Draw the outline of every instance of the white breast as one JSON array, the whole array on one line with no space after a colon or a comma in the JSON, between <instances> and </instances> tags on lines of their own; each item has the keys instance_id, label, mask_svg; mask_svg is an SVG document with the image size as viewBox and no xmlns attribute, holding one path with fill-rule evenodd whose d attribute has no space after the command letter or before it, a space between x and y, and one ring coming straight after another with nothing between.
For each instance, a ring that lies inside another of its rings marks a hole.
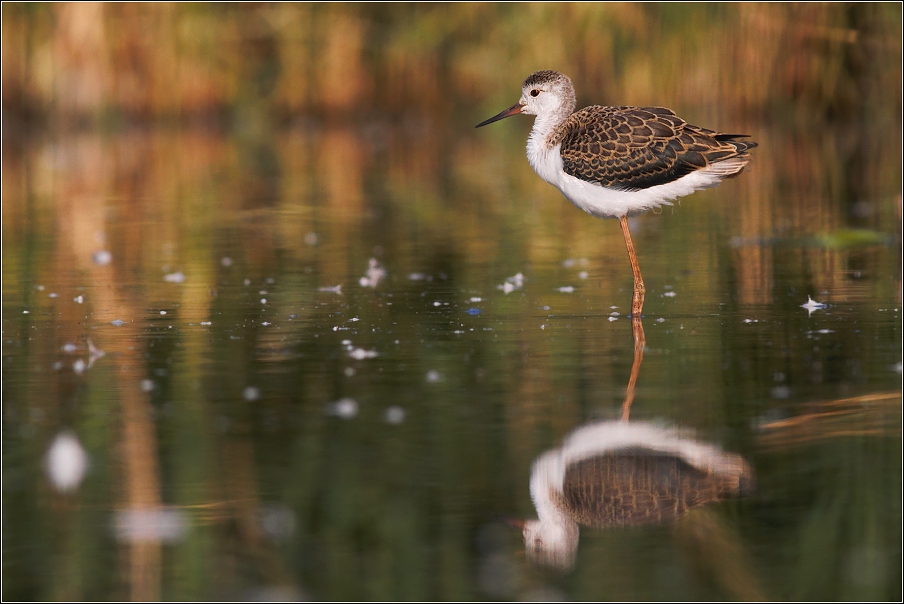
<instances>
[{"instance_id":1,"label":"white breast","mask_svg":"<svg viewBox=\"0 0 904 604\"><path fill-rule=\"evenodd\" d=\"M560 153L560 145L550 148L546 147L533 132L527 144L527 154L531 167L545 181L557 187L566 198L579 208L596 217L613 218L638 214L663 205L670 205L672 200L692 193L697 190L717 185L724 176L721 171L706 169L693 172L680 178L673 182L636 191L626 191L604 187L596 183L585 181L565 173Z\"/></svg>"}]
</instances>

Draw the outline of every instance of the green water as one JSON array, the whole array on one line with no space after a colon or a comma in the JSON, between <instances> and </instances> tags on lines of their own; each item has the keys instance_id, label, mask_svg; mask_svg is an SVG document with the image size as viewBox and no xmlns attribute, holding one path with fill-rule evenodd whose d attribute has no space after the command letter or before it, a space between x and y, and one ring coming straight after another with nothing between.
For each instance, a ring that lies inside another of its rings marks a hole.
<instances>
[{"instance_id":1,"label":"green water","mask_svg":"<svg viewBox=\"0 0 904 604\"><path fill-rule=\"evenodd\" d=\"M532 173L522 152L527 123L509 120L494 131L413 131L391 121L341 128L298 129L247 139L190 131L139 131L113 136L86 134L35 141L4 157L3 248L3 597L13 599L522 599L899 599L901 579L901 311L900 198L882 188L866 199L812 176L849 174L840 156L804 153L794 135L764 127L751 169L739 178L631 222L647 289L643 320L646 342L630 419L677 426L746 459L756 471L754 494L696 510L674 525L582 531L575 570L563 575L530 567L519 535L505 519L535 517L527 486L533 459L587 421L619 418L634 357L630 319L631 272L618 224L582 214ZM45 460L57 435L74 434L87 456L87 472L71 490L55 488ZM118 528L124 510L162 507L173 515L174 533L134 542ZM807 313L808 295L828 307Z\"/></svg>"}]
</instances>

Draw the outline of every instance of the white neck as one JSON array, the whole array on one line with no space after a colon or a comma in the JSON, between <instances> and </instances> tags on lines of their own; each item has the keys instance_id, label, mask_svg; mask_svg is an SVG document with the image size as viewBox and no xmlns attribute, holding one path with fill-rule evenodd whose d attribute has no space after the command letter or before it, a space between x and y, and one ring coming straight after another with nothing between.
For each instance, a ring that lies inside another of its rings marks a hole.
<instances>
[{"instance_id":1,"label":"white neck","mask_svg":"<svg viewBox=\"0 0 904 604\"><path fill-rule=\"evenodd\" d=\"M528 145L529 149L533 145L538 145L548 149L552 148L551 140L554 136L555 131L566 121L572 112L568 107L563 105L556 110L549 112L545 112L536 116L529 138Z\"/></svg>"},{"instance_id":2,"label":"white neck","mask_svg":"<svg viewBox=\"0 0 904 604\"><path fill-rule=\"evenodd\" d=\"M569 114L565 111L551 113L545 113L537 116L530 134L527 144L527 157L532 168L544 181L555 186L559 186L559 179L562 166L561 157L558 151L558 145L552 145L552 141L555 137L555 131L567 118Z\"/></svg>"},{"instance_id":3,"label":"white neck","mask_svg":"<svg viewBox=\"0 0 904 604\"><path fill-rule=\"evenodd\" d=\"M564 461L559 450L554 450L546 453L536 460L533 466L530 482L530 492L541 524L551 523L557 525L575 524L573 520L553 497L552 493L562 494L565 469Z\"/></svg>"}]
</instances>

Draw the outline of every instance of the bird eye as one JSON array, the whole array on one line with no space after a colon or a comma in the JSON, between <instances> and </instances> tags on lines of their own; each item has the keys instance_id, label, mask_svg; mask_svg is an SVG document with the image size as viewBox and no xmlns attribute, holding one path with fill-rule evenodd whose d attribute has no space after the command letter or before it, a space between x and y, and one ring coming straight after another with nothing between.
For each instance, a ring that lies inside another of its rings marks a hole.
<instances>
[{"instance_id":1,"label":"bird eye","mask_svg":"<svg viewBox=\"0 0 904 604\"><path fill-rule=\"evenodd\" d=\"M530 94L532 97L536 97L539 95L540 91L536 89L532 89L534 90L531 90Z\"/></svg>"}]
</instances>

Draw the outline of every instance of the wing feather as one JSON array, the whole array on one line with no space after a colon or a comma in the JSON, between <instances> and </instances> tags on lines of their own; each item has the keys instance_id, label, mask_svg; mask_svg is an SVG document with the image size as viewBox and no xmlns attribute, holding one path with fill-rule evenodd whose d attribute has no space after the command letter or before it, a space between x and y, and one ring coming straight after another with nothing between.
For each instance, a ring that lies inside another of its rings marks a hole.
<instances>
[{"instance_id":1,"label":"wing feather","mask_svg":"<svg viewBox=\"0 0 904 604\"><path fill-rule=\"evenodd\" d=\"M747 135L723 134L690 125L668 109L660 107L614 107L592 106L572 114L564 125L559 140L564 171L571 176L621 190L640 190L674 181L697 170L707 170L724 177L737 174L749 160L748 150L757 146L756 142L735 140Z\"/></svg>"}]
</instances>

